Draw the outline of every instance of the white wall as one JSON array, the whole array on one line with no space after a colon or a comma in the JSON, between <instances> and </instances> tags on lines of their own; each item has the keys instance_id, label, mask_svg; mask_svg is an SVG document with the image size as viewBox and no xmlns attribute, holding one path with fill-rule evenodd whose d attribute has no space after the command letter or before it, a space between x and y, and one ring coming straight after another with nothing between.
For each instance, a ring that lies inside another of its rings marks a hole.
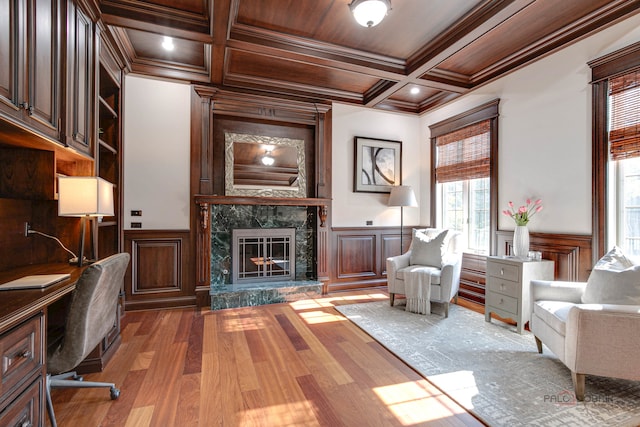
<instances>
[{"instance_id":1,"label":"white wall","mask_svg":"<svg viewBox=\"0 0 640 427\"><path fill-rule=\"evenodd\" d=\"M333 196L332 227L351 227L366 226L367 219L373 221L373 226L395 226L400 224L400 208L387 206L389 193L364 193L354 192L354 137L358 136L391 140L402 141L402 183L413 187L420 205L423 176L429 172L421 161L424 155L421 148L419 130L419 118L413 115L383 112L371 109L338 103L334 103L332 125L332 190ZM408 226L420 224L420 208L404 208L404 225Z\"/></svg>"},{"instance_id":2,"label":"white wall","mask_svg":"<svg viewBox=\"0 0 640 427\"><path fill-rule=\"evenodd\" d=\"M189 85L127 75L125 83L124 114L124 229L129 231L131 222L142 222L142 229L183 230L189 228L190 126L190 89ZM142 217L131 217L130 210L142 210Z\"/></svg>"},{"instance_id":3,"label":"white wall","mask_svg":"<svg viewBox=\"0 0 640 427\"><path fill-rule=\"evenodd\" d=\"M584 234L590 234L592 226L591 137L591 72L588 62L610 52L640 40L640 16L635 16L510 74L477 90L473 94L465 96L434 112L425 114L421 120L421 134L426 142L429 137L429 125L496 98L500 98L499 137L499 210L506 209L509 200L521 205L527 197L543 199L545 209L528 224L532 231ZM514 229L514 222L509 218L500 214L499 229Z\"/></svg>"}]
</instances>

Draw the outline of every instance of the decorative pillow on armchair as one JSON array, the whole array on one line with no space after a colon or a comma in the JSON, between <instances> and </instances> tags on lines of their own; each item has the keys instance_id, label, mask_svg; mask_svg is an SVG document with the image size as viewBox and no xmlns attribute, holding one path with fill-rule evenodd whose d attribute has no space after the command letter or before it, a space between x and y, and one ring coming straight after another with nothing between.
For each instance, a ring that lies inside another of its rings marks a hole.
<instances>
[{"instance_id":1,"label":"decorative pillow on armchair","mask_svg":"<svg viewBox=\"0 0 640 427\"><path fill-rule=\"evenodd\" d=\"M640 265L636 265L623 254L620 248L615 247L599 260L594 267L589 277L582 299L582 303L607 304L640 305Z\"/></svg>"},{"instance_id":2,"label":"decorative pillow on armchair","mask_svg":"<svg viewBox=\"0 0 640 427\"><path fill-rule=\"evenodd\" d=\"M410 265L422 265L440 268L442 265L442 260L449 242L447 238L448 230L444 230L435 237L431 237L419 230L414 230L411 247Z\"/></svg>"}]
</instances>

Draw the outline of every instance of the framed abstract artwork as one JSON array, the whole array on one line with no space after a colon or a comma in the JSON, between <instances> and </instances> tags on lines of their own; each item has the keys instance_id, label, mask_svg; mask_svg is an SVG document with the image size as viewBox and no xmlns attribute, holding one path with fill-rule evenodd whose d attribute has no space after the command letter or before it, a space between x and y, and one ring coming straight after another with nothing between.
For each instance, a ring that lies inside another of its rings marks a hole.
<instances>
[{"instance_id":1,"label":"framed abstract artwork","mask_svg":"<svg viewBox=\"0 0 640 427\"><path fill-rule=\"evenodd\" d=\"M395 141L355 136L355 144L354 157L355 161L354 174L354 192L369 192L390 193L392 186L401 185L401 149L402 145L401 141Z\"/></svg>"}]
</instances>

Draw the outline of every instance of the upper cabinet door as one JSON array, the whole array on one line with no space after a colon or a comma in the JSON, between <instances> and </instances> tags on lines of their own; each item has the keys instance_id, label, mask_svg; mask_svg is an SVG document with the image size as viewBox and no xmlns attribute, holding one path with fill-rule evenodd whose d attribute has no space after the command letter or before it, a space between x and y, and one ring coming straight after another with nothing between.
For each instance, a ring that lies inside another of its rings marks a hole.
<instances>
[{"instance_id":1,"label":"upper cabinet door","mask_svg":"<svg viewBox=\"0 0 640 427\"><path fill-rule=\"evenodd\" d=\"M22 0L0 0L0 111L10 116L21 118L23 113L24 91L22 84L25 74L24 67L26 63L24 45L26 37L26 3Z\"/></svg>"},{"instance_id":2,"label":"upper cabinet door","mask_svg":"<svg viewBox=\"0 0 640 427\"><path fill-rule=\"evenodd\" d=\"M0 110L6 117L24 123L31 129L55 140L60 140L60 77L61 73L60 60L60 34L61 22L59 2L55 0L0 0L0 65Z\"/></svg>"},{"instance_id":3,"label":"upper cabinet door","mask_svg":"<svg viewBox=\"0 0 640 427\"><path fill-rule=\"evenodd\" d=\"M95 33L95 25L83 10L72 1L67 0L67 62L66 111L67 117L65 131L65 143L87 154L92 154L94 102L96 98L94 84L96 77Z\"/></svg>"}]
</instances>

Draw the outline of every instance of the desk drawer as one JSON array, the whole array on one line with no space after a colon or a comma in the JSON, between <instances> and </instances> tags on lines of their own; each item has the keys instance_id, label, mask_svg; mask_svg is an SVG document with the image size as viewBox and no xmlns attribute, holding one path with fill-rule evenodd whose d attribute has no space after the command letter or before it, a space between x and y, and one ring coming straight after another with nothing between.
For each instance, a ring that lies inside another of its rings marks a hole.
<instances>
[{"instance_id":1,"label":"desk drawer","mask_svg":"<svg viewBox=\"0 0 640 427\"><path fill-rule=\"evenodd\" d=\"M519 298L521 294L521 284L517 282L510 281L492 277L489 281L488 287L490 291L498 293L516 298Z\"/></svg>"},{"instance_id":2,"label":"desk drawer","mask_svg":"<svg viewBox=\"0 0 640 427\"><path fill-rule=\"evenodd\" d=\"M44 378L41 376L16 399L4 410L0 414L0 426L20 427L25 426L39 426L43 425L40 418L44 412L44 402L41 400L44 395Z\"/></svg>"},{"instance_id":3,"label":"desk drawer","mask_svg":"<svg viewBox=\"0 0 640 427\"><path fill-rule=\"evenodd\" d=\"M38 315L23 323L15 328L0 336L0 403L33 373L42 369L43 358L42 327L42 315Z\"/></svg>"},{"instance_id":4,"label":"desk drawer","mask_svg":"<svg viewBox=\"0 0 640 427\"><path fill-rule=\"evenodd\" d=\"M517 265L505 264L497 262L487 262L487 275L490 276L512 281L519 281L519 268Z\"/></svg>"},{"instance_id":5,"label":"desk drawer","mask_svg":"<svg viewBox=\"0 0 640 427\"><path fill-rule=\"evenodd\" d=\"M489 293L487 297L487 302L489 306L496 308L515 315L518 315L518 299L514 298L505 295L494 293Z\"/></svg>"}]
</instances>

